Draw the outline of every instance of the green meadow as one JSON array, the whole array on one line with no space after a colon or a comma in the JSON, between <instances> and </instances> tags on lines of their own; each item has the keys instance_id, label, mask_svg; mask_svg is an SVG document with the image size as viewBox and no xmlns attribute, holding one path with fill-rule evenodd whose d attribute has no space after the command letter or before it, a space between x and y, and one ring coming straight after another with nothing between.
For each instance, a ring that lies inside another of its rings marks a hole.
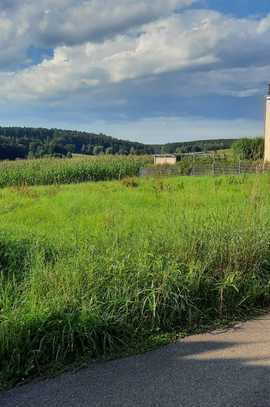
<instances>
[{"instance_id":1,"label":"green meadow","mask_svg":"<svg viewBox=\"0 0 270 407\"><path fill-rule=\"evenodd\" d=\"M173 331L195 330L204 324L240 317L268 305L270 294L270 175L214 177L181 177L166 179L125 178L121 181L28 187L24 185L0 189L0 388L85 358L90 359L118 354L131 348L132 344Z\"/></svg>"}]
</instances>

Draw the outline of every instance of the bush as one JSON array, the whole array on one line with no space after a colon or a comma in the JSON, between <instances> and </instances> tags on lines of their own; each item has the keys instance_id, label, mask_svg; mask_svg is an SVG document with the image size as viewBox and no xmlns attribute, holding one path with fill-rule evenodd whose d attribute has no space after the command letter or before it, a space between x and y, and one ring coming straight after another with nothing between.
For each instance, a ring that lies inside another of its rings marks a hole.
<instances>
[{"instance_id":1,"label":"bush","mask_svg":"<svg viewBox=\"0 0 270 407\"><path fill-rule=\"evenodd\" d=\"M264 139L260 138L248 139L249 138L244 138L236 141L232 144L232 148L235 156L241 159L252 160L258 160L263 158L264 154Z\"/></svg>"}]
</instances>

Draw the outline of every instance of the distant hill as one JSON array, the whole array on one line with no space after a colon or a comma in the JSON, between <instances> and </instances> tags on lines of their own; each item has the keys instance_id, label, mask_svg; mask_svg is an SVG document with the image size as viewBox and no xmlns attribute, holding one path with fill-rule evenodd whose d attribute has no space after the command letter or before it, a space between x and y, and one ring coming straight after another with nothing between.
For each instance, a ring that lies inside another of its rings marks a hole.
<instances>
[{"instance_id":1,"label":"distant hill","mask_svg":"<svg viewBox=\"0 0 270 407\"><path fill-rule=\"evenodd\" d=\"M224 139L171 143L160 145L151 145L135 142L117 139L103 134L97 134L93 133L69 130L20 127L0 127L0 160L33 157L41 157L46 155L57 156L63 156L70 155L74 153L81 154L96 155L104 153L107 154L143 154L166 153L180 153L195 152L224 149L230 148L234 140L232 139Z\"/></svg>"},{"instance_id":2,"label":"distant hill","mask_svg":"<svg viewBox=\"0 0 270 407\"><path fill-rule=\"evenodd\" d=\"M203 140L184 142L179 142L169 143L162 145L156 145L152 146L156 152L172 153L181 153L202 152L213 151L218 150L229 149L236 140L237 139L216 139L212 140Z\"/></svg>"}]
</instances>

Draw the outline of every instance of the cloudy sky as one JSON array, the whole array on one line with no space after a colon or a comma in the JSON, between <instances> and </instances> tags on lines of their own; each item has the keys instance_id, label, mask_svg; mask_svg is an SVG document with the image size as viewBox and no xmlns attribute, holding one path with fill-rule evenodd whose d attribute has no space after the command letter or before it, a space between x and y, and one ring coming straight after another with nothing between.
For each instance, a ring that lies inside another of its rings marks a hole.
<instances>
[{"instance_id":1,"label":"cloudy sky","mask_svg":"<svg viewBox=\"0 0 270 407\"><path fill-rule=\"evenodd\" d=\"M270 77L270 0L0 0L0 124L69 128L101 132L117 137L152 143L226 137L257 136L263 134L264 98Z\"/></svg>"}]
</instances>

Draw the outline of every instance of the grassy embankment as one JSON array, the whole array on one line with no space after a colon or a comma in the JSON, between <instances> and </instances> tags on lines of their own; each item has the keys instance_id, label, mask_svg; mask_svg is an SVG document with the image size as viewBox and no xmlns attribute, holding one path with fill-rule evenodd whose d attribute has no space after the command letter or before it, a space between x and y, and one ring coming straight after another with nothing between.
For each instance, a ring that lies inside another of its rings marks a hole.
<instances>
[{"instance_id":1,"label":"grassy embankment","mask_svg":"<svg viewBox=\"0 0 270 407\"><path fill-rule=\"evenodd\" d=\"M270 293L270 175L232 177L176 178L168 180L128 180L75 185L40 187L13 187L0 190L0 378L1 386L44 372L48 367L71 363L84 355L91 358L113 354L128 349L134 341L178 329L195 328L201 324L234 317L269 303Z\"/></svg>"}]
</instances>

